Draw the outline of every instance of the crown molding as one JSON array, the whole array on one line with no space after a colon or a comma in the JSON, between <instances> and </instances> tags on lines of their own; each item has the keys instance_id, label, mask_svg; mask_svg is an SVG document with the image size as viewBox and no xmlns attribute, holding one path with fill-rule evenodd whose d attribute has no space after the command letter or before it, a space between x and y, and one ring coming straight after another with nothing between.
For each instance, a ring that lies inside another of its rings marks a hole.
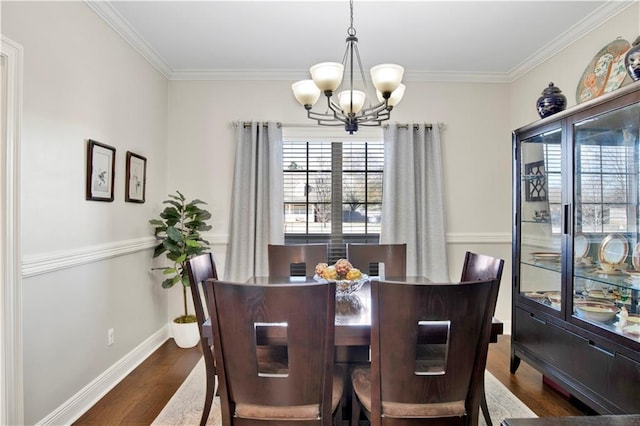
<instances>
[{"instance_id":1,"label":"crown molding","mask_svg":"<svg viewBox=\"0 0 640 426\"><path fill-rule=\"evenodd\" d=\"M171 68L146 42L112 6L109 1L100 1L84 0L85 4L97 14L101 18L119 35L127 42L146 60L166 78L170 79L173 72Z\"/></svg>"},{"instance_id":2,"label":"crown molding","mask_svg":"<svg viewBox=\"0 0 640 426\"><path fill-rule=\"evenodd\" d=\"M575 25L569 28L561 35L537 51L508 73L507 82L513 82L517 80L533 69L545 62L547 59L560 52L613 17L625 10L637 1L622 1L610 0L593 12L584 19Z\"/></svg>"},{"instance_id":3,"label":"crown molding","mask_svg":"<svg viewBox=\"0 0 640 426\"><path fill-rule=\"evenodd\" d=\"M231 81L293 81L307 77L307 70L266 69L230 69L208 70L173 70L144 40L112 6L109 1L100 1L84 0L85 4L90 8L139 53L146 60L169 80L208 80ZM573 26L507 73L472 73L457 71L443 71L439 72L423 71L405 71L405 81L428 82L510 83L516 81L532 69L538 66L614 16L633 5L636 1L626 1L610 0L577 24Z\"/></svg>"}]
</instances>

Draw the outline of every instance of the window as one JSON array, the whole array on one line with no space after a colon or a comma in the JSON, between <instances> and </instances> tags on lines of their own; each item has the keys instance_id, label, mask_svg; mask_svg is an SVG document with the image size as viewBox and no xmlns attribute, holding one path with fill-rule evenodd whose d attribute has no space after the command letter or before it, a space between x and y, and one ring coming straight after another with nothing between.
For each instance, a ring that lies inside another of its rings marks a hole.
<instances>
[{"instance_id":1,"label":"window","mask_svg":"<svg viewBox=\"0 0 640 426\"><path fill-rule=\"evenodd\" d=\"M632 168L634 161L634 147L611 143L607 144L579 142L576 146L576 160L577 168L580 172L575 183L577 223L581 225L577 232L594 233L629 232L635 225L632 221L635 202L628 197L635 192L632 189L634 172ZM557 234L561 233L561 146L557 144L544 144L544 162L546 169L549 208L552 218L552 232Z\"/></svg>"},{"instance_id":2,"label":"window","mask_svg":"<svg viewBox=\"0 0 640 426\"><path fill-rule=\"evenodd\" d=\"M330 263L346 256L346 242L378 243L380 230L384 152L382 140L369 141L284 140L283 145L283 162L285 237L285 243L328 243L330 248Z\"/></svg>"},{"instance_id":3,"label":"window","mask_svg":"<svg viewBox=\"0 0 640 426\"><path fill-rule=\"evenodd\" d=\"M635 192L631 189L634 179L633 163L634 164L634 146L616 145L587 144L584 143L577 145L577 160L580 172L579 179L576 183L579 196L576 213L580 216L581 232L591 233L628 232L636 225L629 220L633 215L635 200L630 200L629 196Z\"/></svg>"},{"instance_id":4,"label":"window","mask_svg":"<svg viewBox=\"0 0 640 426\"><path fill-rule=\"evenodd\" d=\"M561 201L561 169L562 165L561 146L559 143L544 143L543 148L545 175L547 186L547 198L551 219L552 229L552 233L557 234L561 233L561 220L562 216Z\"/></svg>"}]
</instances>

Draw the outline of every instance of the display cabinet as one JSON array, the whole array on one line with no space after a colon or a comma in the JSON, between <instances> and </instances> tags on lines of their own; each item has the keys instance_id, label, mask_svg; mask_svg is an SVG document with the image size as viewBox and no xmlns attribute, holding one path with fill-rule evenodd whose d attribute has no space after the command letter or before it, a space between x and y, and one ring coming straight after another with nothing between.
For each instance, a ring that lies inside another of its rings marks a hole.
<instances>
[{"instance_id":1,"label":"display cabinet","mask_svg":"<svg viewBox=\"0 0 640 426\"><path fill-rule=\"evenodd\" d=\"M513 293L511 371L515 374L522 358L563 389L600 413L640 413L640 81L613 92L516 130L513 135Z\"/></svg>"}]
</instances>

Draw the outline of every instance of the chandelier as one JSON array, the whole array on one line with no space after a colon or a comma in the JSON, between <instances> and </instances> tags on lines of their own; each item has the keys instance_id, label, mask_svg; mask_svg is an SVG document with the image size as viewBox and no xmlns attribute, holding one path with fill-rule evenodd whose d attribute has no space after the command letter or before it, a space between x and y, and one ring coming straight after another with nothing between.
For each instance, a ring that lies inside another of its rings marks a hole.
<instances>
[{"instance_id":1,"label":"chandelier","mask_svg":"<svg viewBox=\"0 0 640 426\"><path fill-rule=\"evenodd\" d=\"M347 30L346 47L342 63L332 62L325 62L313 65L310 69L312 79L299 81L293 84L292 88L295 98L307 111L308 118L316 120L318 125L329 126L344 126L346 131L352 134L358 130L359 126L380 126L382 122L389 119L391 110L403 98L405 87L401 82L404 71L403 67L393 64L383 64L375 66L370 70L371 80L376 90L376 95L379 103L372 105L369 100L369 104L365 109L366 91L354 90L354 57L357 62L363 86L367 90L367 84L358 49L356 31L353 25L353 0L350 0L350 25ZM326 96L328 109L323 113L311 110L320 97L322 92ZM348 71L347 78L343 81L345 67ZM333 96L337 93L337 101ZM337 92L340 87L342 91Z\"/></svg>"}]
</instances>

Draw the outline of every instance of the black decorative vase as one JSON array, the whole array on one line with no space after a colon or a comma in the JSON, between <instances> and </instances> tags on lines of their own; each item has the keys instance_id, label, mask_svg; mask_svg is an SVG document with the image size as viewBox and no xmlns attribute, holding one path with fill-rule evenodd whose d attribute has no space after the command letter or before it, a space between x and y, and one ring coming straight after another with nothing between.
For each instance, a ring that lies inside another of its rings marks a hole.
<instances>
[{"instance_id":1,"label":"black decorative vase","mask_svg":"<svg viewBox=\"0 0 640 426\"><path fill-rule=\"evenodd\" d=\"M633 42L632 47L628 50L625 56L625 68L630 77L635 81L640 80L640 36Z\"/></svg>"},{"instance_id":2,"label":"black decorative vase","mask_svg":"<svg viewBox=\"0 0 640 426\"><path fill-rule=\"evenodd\" d=\"M550 82L548 87L542 92L542 96L537 99L537 108L539 116L543 118L547 117L556 113L562 111L566 108L567 102L566 96L562 94L560 89L554 86L553 82Z\"/></svg>"}]
</instances>

